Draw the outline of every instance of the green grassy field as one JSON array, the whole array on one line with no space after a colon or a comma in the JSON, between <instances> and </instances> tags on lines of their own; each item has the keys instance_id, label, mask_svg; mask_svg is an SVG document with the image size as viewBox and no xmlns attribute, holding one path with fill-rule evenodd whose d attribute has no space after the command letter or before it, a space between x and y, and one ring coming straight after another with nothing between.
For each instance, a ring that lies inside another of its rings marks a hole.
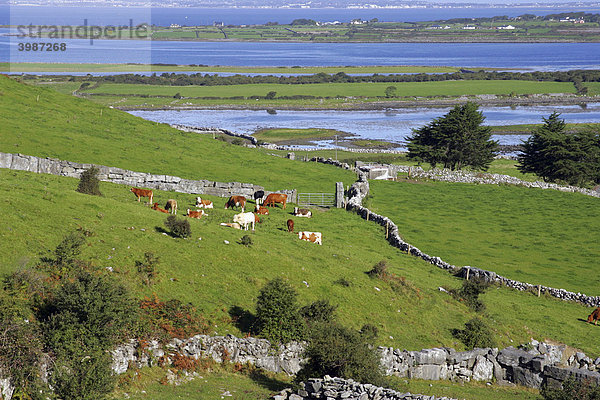
<instances>
[{"instance_id":1,"label":"green grassy field","mask_svg":"<svg viewBox=\"0 0 600 400\"><path fill-rule=\"evenodd\" d=\"M336 83L295 85L273 84L259 84L212 86L175 86L120 84L102 84L92 89L84 89L85 93L120 95L173 96L178 93L184 97L229 97L242 96L246 97L259 96L265 96L268 92L273 91L277 93L277 97L305 95L320 97L383 97L388 86L396 86L398 95L403 97L410 96L424 97L431 96L453 96L487 94L503 94L507 95L513 92L518 94L575 93L574 84L567 82L505 81L485 81L456 81L384 83L379 82L371 83Z\"/></svg>"},{"instance_id":2,"label":"green grassy field","mask_svg":"<svg viewBox=\"0 0 600 400\"><path fill-rule=\"evenodd\" d=\"M153 123L118 110L106 108L87 101L58 93L48 88L33 87L21 84L5 77L0 77L0 90L3 94L3 109L0 115L0 149L5 152L11 152L119 167L131 170L174 175L190 179L204 179L228 182L233 181L257 183L273 190L291 188L311 192L331 191L335 181L342 181L348 184L354 182L355 174L330 166L325 168L313 165L305 165L276 157L266 157L251 149L229 145L205 135L181 132L166 125ZM302 178L310 174L314 179L308 180ZM21 115L18 119L12 115Z\"/></svg>"},{"instance_id":3,"label":"green grassy field","mask_svg":"<svg viewBox=\"0 0 600 400\"><path fill-rule=\"evenodd\" d=\"M297 219L296 229L323 232L323 247L300 241L285 229L291 206L286 211L276 208L250 235L254 244L248 248L238 243L246 233L220 226L237 212L223 209L224 199L208 197L216 202L206 218L191 221L192 237L182 241L162 233L165 216L139 203L126 186L101 183L102 198L75 193L76 179L0 169L0 192L7 193L0 208L0 274L34 265L74 229L81 228L92 231L81 257L113 270L139 298L156 293L162 299L175 298L194 305L211 320L216 333L243 335L247 329L235 324L228 313L234 306L252 312L259 289L270 279L282 276L296 289L301 305L324 297L337 306L340 322L357 329L367 322L379 327L378 344L413 350L443 346L463 349L450 330L460 327L476 313L437 288L459 286L461 281L445 272L388 245L383 228L342 209L315 209L313 219ZM37 86L31 88L1 76L0 150L118 166L138 171L173 174L184 177L255 182L270 187L291 187L330 191L335 181L353 182L354 174L329 166L288 160L192 134L187 134ZM550 284L554 278L578 286L585 270L599 256L593 244L598 224L597 200L571 194L530 189L425 183L408 186L395 182L373 182L371 204L396 221L401 231L429 244L432 235L442 249L438 251L404 237L427 252L458 264L458 256L474 266L485 261L505 237L512 246L496 255L497 273L505 266L527 280ZM485 315L493 329L499 347L548 338L574 346L594 357L599 356L596 340L597 326L585 323L588 307L495 286L482 296L486 306ZM263 399L273 388L246 378L207 376L204 387L201 380L176 388L158 386L152 371L148 372L147 393L130 392L136 398L183 398L197 390L209 396L220 395L221 383L231 378L233 389L244 399ZM404 290L396 291L387 283L369 278L365 272L381 259L387 260L393 273L406 279ZM156 282L151 286L143 285L134 263L149 250L160 258ZM180 211L193 204L195 195L155 191L156 201L162 204L169 198L178 199ZM494 391L453 385L457 397L478 399L491 396ZM524 271L520 253L514 251L529 248L532 268ZM469 222L457 222L453 214L469 211ZM531 399L531 391L521 391L509 398ZM447 383L431 382L431 390L446 390ZM486 230L473 234L467 230L479 224ZM477 243L480 249L469 249L463 241ZM412 383L418 392L429 384ZM590 280L582 292L598 283ZM495 224L502 228L500 234L494 231ZM560 275L547 277L549 270ZM338 284L342 278L351 286ZM435 199L434 207L424 207Z\"/></svg>"},{"instance_id":4,"label":"green grassy field","mask_svg":"<svg viewBox=\"0 0 600 400\"><path fill-rule=\"evenodd\" d=\"M428 253L458 266L468 265L494 271L512 279L585 293L589 295L598 295L598 280L594 273L600 252L596 239L600 233L600 204L596 198L577 194L564 193L551 190L531 189L505 186L453 184L427 182L418 184L385 182L374 182L371 186L373 198L370 203L374 211L387 215L399 224L401 236L408 242Z\"/></svg>"}]
</instances>

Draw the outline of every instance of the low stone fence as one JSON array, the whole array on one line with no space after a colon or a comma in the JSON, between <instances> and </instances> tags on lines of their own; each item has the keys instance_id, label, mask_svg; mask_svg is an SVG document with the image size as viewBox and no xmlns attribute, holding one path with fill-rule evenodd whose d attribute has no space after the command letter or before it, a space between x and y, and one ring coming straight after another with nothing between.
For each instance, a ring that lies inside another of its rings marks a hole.
<instances>
[{"instance_id":1,"label":"low stone fence","mask_svg":"<svg viewBox=\"0 0 600 400\"><path fill-rule=\"evenodd\" d=\"M119 374L125 373L130 366L134 366L138 368L156 365L160 359L169 365L176 354L182 356L196 359L203 358L211 358L218 362L249 363L266 370L278 373L283 372L293 376L300 370L304 348L303 343L291 342L285 345L273 346L268 340L249 337L245 338L238 338L232 335L218 336L197 335L188 339L173 339L163 347L158 341L151 341L145 345L144 350L140 351L137 340L132 340L112 351L113 364L112 369L114 373Z\"/></svg>"},{"instance_id":2,"label":"low stone fence","mask_svg":"<svg viewBox=\"0 0 600 400\"><path fill-rule=\"evenodd\" d=\"M273 397L273 400L309 400L316 399L339 400L353 399L358 400L456 400L448 397L439 397L417 394L403 393L369 384L362 384L349 379L348 380L340 378L326 376L322 379L310 379L306 382L300 383L300 388L295 392L290 389L286 389Z\"/></svg>"},{"instance_id":3,"label":"low stone fence","mask_svg":"<svg viewBox=\"0 0 600 400\"><path fill-rule=\"evenodd\" d=\"M468 272L470 277L480 277L491 282L495 282L520 291L539 291L540 294L548 294L559 299L569 301L575 301L591 307L600 307L600 296L590 296L580 293L571 292L564 289L559 289L517 281L499 275L494 272L472 267L466 266L459 268L444 261L439 257L430 256L419 249L407 243L400 237L398 227L392 220L387 217L374 213L367 208L362 206L362 202L369 192L369 185L366 172L359 170L359 180L352 185L349 190L349 200L347 204L347 209L353 210L365 219L373 221L386 228L387 238L391 245L398 248L403 251L420 258L440 268L454 272L459 276L466 278Z\"/></svg>"},{"instance_id":4,"label":"low stone fence","mask_svg":"<svg viewBox=\"0 0 600 400\"><path fill-rule=\"evenodd\" d=\"M256 138L250 135L242 134L219 128L205 127L197 127L179 124L171 124L170 127L186 132L190 132L204 134L224 134L230 136L242 138L250 141L253 145L257 145L258 141Z\"/></svg>"},{"instance_id":5,"label":"low stone fence","mask_svg":"<svg viewBox=\"0 0 600 400\"><path fill-rule=\"evenodd\" d=\"M262 187L251 183L229 182L225 183L207 180L190 180L174 176L131 171L115 167L95 165L99 170L98 176L100 180L119 184L192 194L203 194L222 197L228 197L234 195L242 195L251 198L256 191L265 189ZM84 164L50 158L43 158L20 154L0 153L0 168L26 171L78 178L84 170L90 168L94 164ZM297 199L297 194L295 190L282 190L277 193L287 193L289 202L296 203ZM265 195L273 192L265 191Z\"/></svg>"},{"instance_id":6,"label":"low stone fence","mask_svg":"<svg viewBox=\"0 0 600 400\"><path fill-rule=\"evenodd\" d=\"M539 388L542 384L559 385L571 375L581 381L586 380L600 384L600 356L594 360L582 353L572 350L563 345L554 345L533 341L524 348L478 348L469 351L459 352L450 348L438 348L409 351L386 347L378 347L383 372L387 375L428 380L477 381L492 381L513 383L532 388ZM304 343L292 342L285 345L273 346L268 340L249 337L240 339L232 335L222 336L197 335L187 339L173 339L164 346L157 341L146 342L142 348L135 339L112 350L112 369L115 374L125 373L129 368L138 368L157 365L169 365L178 357L185 357L194 359L209 358L217 362L248 363L269 371L294 375L299 371L303 363ZM14 390L8 378L0 379L0 392L5 400L10 400ZM299 391L296 397L288 390L275 399L300 400L308 396ZM331 398L346 398L340 394L350 389L335 389L336 395ZM375 395L370 391L377 389L371 385L365 385L361 388L369 388L367 396ZM420 399L423 397L387 397L391 399ZM304 387L309 395L319 389ZM357 387L357 398L366 393ZM369 400L373 397L362 397Z\"/></svg>"},{"instance_id":7,"label":"low stone fence","mask_svg":"<svg viewBox=\"0 0 600 400\"><path fill-rule=\"evenodd\" d=\"M465 171L453 171L446 169L440 169L436 168L428 171L423 170L421 167L382 164L376 166L388 168L391 176L396 176L398 172L407 173L409 177L421 179L427 179L446 182L458 183L481 184L504 185L516 185L530 188L551 189L564 192L579 193L590 196L596 197L600 197L600 190L592 190L574 186L566 186L539 181L532 182L528 181L524 181L515 177L506 175ZM375 165L368 164L357 162L356 167L366 172Z\"/></svg>"}]
</instances>

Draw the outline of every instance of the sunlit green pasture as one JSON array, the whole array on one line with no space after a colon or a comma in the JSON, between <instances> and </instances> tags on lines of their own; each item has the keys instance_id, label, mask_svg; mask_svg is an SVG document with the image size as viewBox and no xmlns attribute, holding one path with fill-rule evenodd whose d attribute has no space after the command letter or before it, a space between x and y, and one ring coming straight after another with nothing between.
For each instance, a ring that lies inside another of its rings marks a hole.
<instances>
[{"instance_id":1,"label":"sunlit green pasture","mask_svg":"<svg viewBox=\"0 0 600 400\"><path fill-rule=\"evenodd\" d=\"M600 234L600 201L596 198L584 195L512 186L454 184L434 182L407 183L374 181L371 186L372 196L370 203L374 211L387 215L398 224L401 236L408 242L433 256L439 256L446 261L457 266L468 265L494 271L509 278L598 296L599 279L594 272L600 252L596 239Z\"/></svg>"}]
</instances>

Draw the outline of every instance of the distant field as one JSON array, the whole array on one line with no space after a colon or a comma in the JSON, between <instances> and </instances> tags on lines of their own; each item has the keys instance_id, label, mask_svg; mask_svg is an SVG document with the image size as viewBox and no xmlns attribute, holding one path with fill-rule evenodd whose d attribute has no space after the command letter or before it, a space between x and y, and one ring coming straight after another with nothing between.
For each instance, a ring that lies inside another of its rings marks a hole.
<instances>
[{"instance_id":1,"label":"distant field","mask_svg":"<svg viewBox=\"0 0 600 400\"><path fill-rule=\"evenodd\" d=\"M459 71L459 67L443 66L340 66L284 67L255 67L233 66L177 65L151 64L114 64L108 63L104 64L80 63L0 63L0 72L8 72L12 71L23 72L130 72L193 72L234 73L247 74L251 73L270 74L314 74L321 73L334 74L340 72L344 72L348 74L365 74L422 73L450 73Z\"/></svg>"},{"instance_id":2,"label":"distant field","mask_svg":"<svg viewBox=\"0 0 600 400\"><path fill-rule=\"evenodd\" d=\"M314 128L304 129L295 129L279 128L277 129L268 129L260 130L251 135L257 139L269 142L276 143L284 141L314 139L316 140L328 138L332 138L336 135L341 137L348 135L343 132L330 129L318 129Z\"/></svg>"},{"instance_id":3,"label":"distant field","mask_svg":"<svg viewBox=\"0 0 600 400\"><path fill-rule=\"evenodd\" d=\"M453 184L435 182L407 183L373 181L371 185L372 197L370 204L374 211L387 215L397 223L402 237L425 252L458 266L468 265L494 271L512 279L585 293L589 295L599 295L600 278L595 273L600 252L597 240L600 235L600 202L597 198L551 190L531 189L509 186Z\"/></svg>"},{"instance_id":4,"label":"distant field","mask_svg":"<svg viewBox=\"0 0 600 400\"><path fill-rule=\"evenodd\" d=\"M422 97L433 96L453 96L487 94L509 94L513 91L517 94L574 93L575 89L572 83L566 82L504 81L485 81L453 81L431 82L373 83L334 83L293 85L271 84L258 84L215 86L174 86L119 84L102 84L98 87L93 89L83 89L87 93L121 95L174 96L179 93L182 97L229 97L242 96L246 97L259 96L265 96L272 91L276 92L276 97L306 95L321 97L384 97L386 87L395 85L399 97L414 96Z\"/></svg>"}]
</instances>

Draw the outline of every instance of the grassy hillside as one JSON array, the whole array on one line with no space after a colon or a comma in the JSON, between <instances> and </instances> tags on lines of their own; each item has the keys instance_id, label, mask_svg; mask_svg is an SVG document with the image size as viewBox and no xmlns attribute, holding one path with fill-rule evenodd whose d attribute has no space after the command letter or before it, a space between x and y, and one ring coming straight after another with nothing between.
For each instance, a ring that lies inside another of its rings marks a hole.
<instances>
[{"instance_id":1,"label":"grassy hillside","mask_svg":"<svg viewBox=\"0 0 600 400\"><path fill-rule=\"evenodd\" d=\"M600 255L597 239L600 235L600 202L597 198L551 190L531 189L507 186L453 184L428 182L422 183L373 182L371 188L373 197L370 204L374 210L390 217L399 224L400 232L404 239L429 254L442 257L446 261L459 266L468 265L491 270L513 279L599 296L598 286L600 279L595 273L597 261Z\"/></svg>"},{"instance_id":2,"label":"grassy hillside","mask_svg":"<svg viewBox=\"0 0 600 400\"><path fill-rule=\"evenodd\" d=\"M0 191L10 194L0 212L3 223L0 245L0 272L7 272L33 264L57 245L64 235L79 227L94 231L82 256L101 266L112 267L139 297L155 294L164 299L176 298L195 305L215 322L214 332L241 335L247 330L232 322L229 312L234 306L253 313L256 296L261 288L270 278L285 277L298 292L300 303L305 304L324 297L339 307L337 313L344 324L358 329L366 322L374 324L380 329L379 344L409 349L448 346L460 349L462 345L451 334L451 329L460 327L475 314L464 305L437 289L441 286L458 288L460 281L447 273L388 245L382 228L343 210L316 210L313 219L296 219L296 230L315 230L323 233L323 246L300 241L285 230L285 221L290 218L289 211L275 209L250 235L254 244L248 248L238 243L245 232L219 226L220 222L229 222L236 211L214 208L205 219L191 221L192 239L179 240L163 234L165 216L135 201L135 197L124 186L102 183L103 198L75 193L76 179L14 171L0 170ZM583 306L495 287L484 295L488 315L500 347L528 341L532 337L539 339L550 338L578 347L592 354L597 352L593 333L597 327L583 322L590 310ZM143 285L134 265L149 250L160 258L158 280L151 287ZM396 292L388 283L368 277L366 272L382 259L387 260L392 272L405 278L407 284ZM193 201L193 196L157 191L155 197L160 204L173 196L184 211ZM349 286L339 284L343 279Z\"/></svg>"},{"instance_id":3,"label":"grassy hillside","mask_svg":"<svg viewBox=\"0 0 600 400\"><path fill-rule=\"evenodd\" d=\"M114 166L132 170L174 175L190 179L251 182L262 185L272 190L288 188L311 192L332 192L334 182L341 181L349 185L356 178L353 173L330 166L302 164L277 157L268 156L249 149L224 143L202 135L181 132L162 124L153 123L117 110L104 107L85 100L58 93L50 89L25 85L0 75L0 151L58 158L73 161Z\"/></svg>"}]
</instances>

